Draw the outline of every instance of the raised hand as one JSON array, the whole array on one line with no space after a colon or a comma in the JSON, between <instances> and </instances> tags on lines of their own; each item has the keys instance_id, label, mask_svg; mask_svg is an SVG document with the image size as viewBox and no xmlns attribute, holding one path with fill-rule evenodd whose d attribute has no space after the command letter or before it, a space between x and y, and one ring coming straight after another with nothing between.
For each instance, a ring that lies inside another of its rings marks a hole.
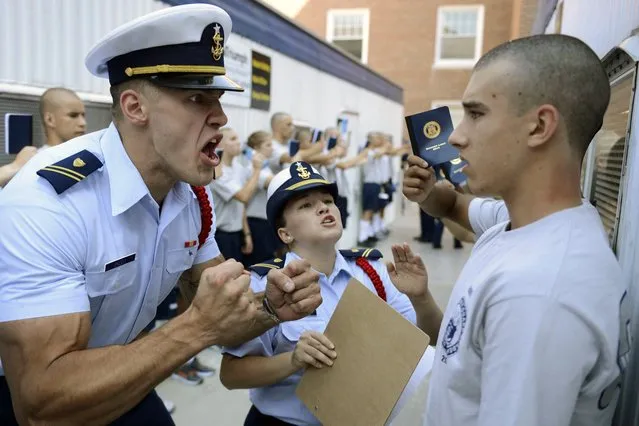
<instances>
[{"instance_id":1,"label":"raised hand","mask_svg":"<svg viewBox=\"0 0 639 426\"><path fill-rule=\"evenodd\" d=\"M425 296L428 292L428 276L426 268L420 256L413 253L408 244L404 243L403 245L393 245L392 250L394 263L388 263L387 268L392 282L399 291L405 294L410 298L419 298Z\"/></svg>"}]
</instances>

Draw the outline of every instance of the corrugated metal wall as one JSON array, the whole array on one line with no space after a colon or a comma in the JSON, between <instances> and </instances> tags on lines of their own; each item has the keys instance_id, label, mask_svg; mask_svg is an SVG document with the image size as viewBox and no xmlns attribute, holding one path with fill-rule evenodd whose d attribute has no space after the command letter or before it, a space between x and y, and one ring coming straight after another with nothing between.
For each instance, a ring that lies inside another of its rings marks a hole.
<instances>
[{"instance_id":1,"label":"corrugated metal wall","mask_svg":"<svg viewBox=\"0 0 639 426\"><path fill-rule=\"evenodd\" d=\"M46 87L60 85L84 92L108 94L107 82L92 76L84 67L84 58L94 43L110 30L130 20L142 15L169 6L157 0L0 0L0 82L17 83Z\"/></svg>"},{"instance_id":2,"label":"corrugated metal wall","mask_svg":"<svg viewBox=\"0 0 639 426\"><path fill-rule=\"evenodd\" d=\"M585 41L602 57L615 46L629 36L633 30L639 28L639 0L564 0L563 13L561 28L562 33L575 36Z\"/></svg>"}]
</instances>

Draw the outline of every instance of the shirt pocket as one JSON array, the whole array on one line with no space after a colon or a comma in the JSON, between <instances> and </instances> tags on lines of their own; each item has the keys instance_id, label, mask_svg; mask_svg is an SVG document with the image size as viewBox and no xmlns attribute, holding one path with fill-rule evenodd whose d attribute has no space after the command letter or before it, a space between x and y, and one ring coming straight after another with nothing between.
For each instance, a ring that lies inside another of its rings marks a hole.
<instances>
[{"instance_id":1,"label":"shirt pocket","mask_svg":"<svg viewBox=\"0 0 639 426\"><path fill-rule=\"evenodd\" d=\"M169 274L180 274L191 267L193 263L195 256L195 248L181 248L168 251L166 257L166 272Z\"/></svg>"},{"instance_id":2,"label":"shirt pocket","mask_svg":"<svg viewBox=\"0 0 639 426\"><path fill-rule=\"evenodd\" d=\"M192 266L195 256L195 248L181 248L167 251L165 265L162 275L162 280L159 297L161 301L174 289L181 275Z\"/></svg>"},{"instance_id":3,"label":"shirt pocket","mask_svg":"<svg viewBox=\"0 0 639 426\"><path fill-rule=\"evenodd\" d=\"M87 293L90 298L115 294L130 288L134 284L135 280L137 262L133 261L121 266L112 269L108 271L90 272L86 272L85 276Z\"/></svg>"},{"instance_id":4,"label":"shirt pocket","mask_svg":"<svg viewBox=\"0 0 639 426\"><path fill-rule=\"evenodd\" d=\"M302 334L306 331L314 331L319 333L323 333L327 325L323 318L321 318L315 315L311 316L308 316L302 319L294 321L286 322L280 324L280 329L283 336L288 342L294 343L298 342Z\"/></svg>"}]
</instances>

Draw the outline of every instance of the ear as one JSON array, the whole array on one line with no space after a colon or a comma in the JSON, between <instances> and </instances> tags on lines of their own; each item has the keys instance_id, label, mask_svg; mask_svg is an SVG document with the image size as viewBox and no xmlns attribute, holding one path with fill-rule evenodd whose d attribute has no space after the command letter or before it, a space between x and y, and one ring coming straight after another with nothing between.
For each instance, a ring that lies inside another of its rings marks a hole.
<instances>
[{"instance_id":1,"label":"ear","mask_svg":"<svg viewBox=\"0 0 639 426\"><path fill-rule=\"evenodd\" d=\"M280 228L276 231L280 239L286 244L290 244L293 242L293 238L286 228Z\"/></svg>"},{"instance_id":2,"label":"ear","mask_svg":"<svg viewBox=\"0 0 639 426\"><path fill-rule=\"evenodd\" d=\"M55 119L54 115L50 112L45 112L44 116L44 120L46 127L55 127Z\"/></svg>"},{"instance_id":3,"label":"ear","mask_svg":"<svg viewBox=\"0 0 639 426\"><path fill-rule=\"evenodd\" d=\"M148 110L144 100L146 100L141 93L132 89L127 89L120 94L120 106L123 116L135 125L144 125L148 123Z\"/></svg>"},{"instance_id":4,"label":"ear","mask_svg":"<svg viewBox=\"0 0 639 426\"><path fill-rule=\"evenodd\" d=\"M539 147L545 144L556 135L559 125L560 116L559 112L555 106L547 104L544 104L537 108L528 126L529 135L528 140L528 146L532 148Z\"/></svg>"}]
</instances>

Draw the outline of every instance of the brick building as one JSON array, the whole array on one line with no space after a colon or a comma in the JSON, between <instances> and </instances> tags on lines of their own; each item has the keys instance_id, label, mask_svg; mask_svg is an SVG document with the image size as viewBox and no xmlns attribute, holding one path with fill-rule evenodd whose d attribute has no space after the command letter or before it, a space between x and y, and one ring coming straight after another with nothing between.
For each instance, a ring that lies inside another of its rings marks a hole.
<instances>
[{"instance_id":1,"label":"brick building","mask_svg":"<svg viewBox=\"0 0 639 426\"><path fill-rule=\"evenodd\" d=\"M474 63L484 52L505 41L530 33L536 14L537 0L327 0L266 0L272 7L276 8L300 25L347 51L367 65L403 87L404 91L404 113L408 115L442 105L449 105L454 123L461 119L463 113L459 103Z\"/></svg>"}]
</instances>

